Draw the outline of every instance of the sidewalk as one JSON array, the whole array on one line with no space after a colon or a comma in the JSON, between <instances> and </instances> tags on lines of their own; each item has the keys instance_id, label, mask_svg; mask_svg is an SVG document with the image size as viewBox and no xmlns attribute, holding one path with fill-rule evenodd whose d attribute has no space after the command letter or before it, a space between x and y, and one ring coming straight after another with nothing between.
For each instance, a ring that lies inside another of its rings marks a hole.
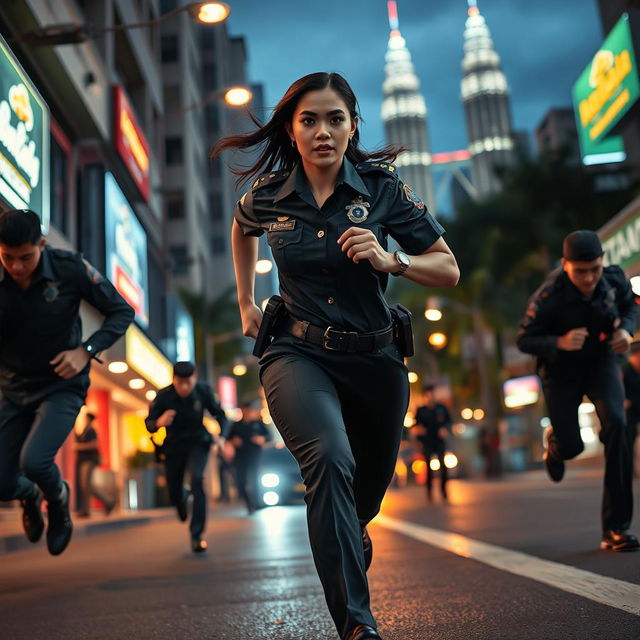
<instances>
[{"instance_id":1,"label":"sidewalk","mask_svg":"<svg viewBox=\"0 0 640 640\"><path fill-rule=\"evenodd\" d=\"M157 521L176 518L174 509L170 508L134 511L115 511L107 517L100 512L97 512L89 518L79 518L72 513L74 528L73 537L76 538L105 533L125 528L150 524ZM0 508L0 555L46 546L45 533L39 542L34 544L28 541L24 534L21 521L22 508Z\"/></svg>"}]
</instances>

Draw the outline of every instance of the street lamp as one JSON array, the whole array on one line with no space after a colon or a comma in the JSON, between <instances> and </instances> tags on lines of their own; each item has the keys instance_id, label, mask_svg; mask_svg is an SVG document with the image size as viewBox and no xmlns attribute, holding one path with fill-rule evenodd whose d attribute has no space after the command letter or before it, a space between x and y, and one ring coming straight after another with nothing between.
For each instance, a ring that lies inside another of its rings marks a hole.
<instances>
[{"instance_id":1,"label":"street lamp","mask_svg":"<svg viewBox=\"0 0 640 640\"><path fill-rule=\"evenodd\" d=\"M445 347L447 343L447 336L442 332L432 332L428 337L428 343L436 349L441 349Z\"/></svg>"},{"instance_id":2,"label":"street lamp","mask_svg":"<svg viewBox=\"0 0 640 640\"><path fill-rule=\"evenodd\" d=\"M134 23L118 24L109 27L70 23L49 25L26 32L14 40L35 46L52 46L84 43L90 39L95 39L111 32L154 26L178 14L186 11L196 20L203 24L215 24L223 21L229 16L230 12L229 6L222 2L192 2L185 5L177 7L151 20Z\"/></svg>"}]
</instances>

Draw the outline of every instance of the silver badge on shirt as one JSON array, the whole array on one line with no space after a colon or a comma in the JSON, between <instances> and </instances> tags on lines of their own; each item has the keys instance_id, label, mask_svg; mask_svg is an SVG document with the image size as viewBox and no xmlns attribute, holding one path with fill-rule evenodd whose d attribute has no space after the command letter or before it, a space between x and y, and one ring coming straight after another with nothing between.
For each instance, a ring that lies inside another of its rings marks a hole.
<instances>
[{"instance_id":1,"label":"silver badge on shirt","mask_svg":"<svg viewBox=\"0 0 640 640\"><path fill-rule=\"evenodd\" d=\"M346 206L347 216L352 223L357 224L364 222L368 218L370 203L363 201L362 196L357 196L350 204Z\"/></svg>"}]
</instances>

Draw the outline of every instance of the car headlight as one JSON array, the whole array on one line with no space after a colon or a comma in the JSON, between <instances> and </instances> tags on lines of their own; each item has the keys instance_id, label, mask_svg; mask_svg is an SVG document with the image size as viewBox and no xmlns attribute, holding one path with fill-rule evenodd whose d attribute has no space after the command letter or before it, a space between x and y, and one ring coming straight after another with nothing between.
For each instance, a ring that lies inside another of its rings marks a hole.
<instances>
[{"instance_id":1,"label":"car headlight","mask_svg":"<svg viewBox=\"0 0 640 640\"><path fill-rule=\"evenodd\" d=\"M261 483L263 487L268 488L273 488L279 486L280 482L280 478L278 474L274 473L264 473L261 478Z\"/></svg>"}]
</instances>

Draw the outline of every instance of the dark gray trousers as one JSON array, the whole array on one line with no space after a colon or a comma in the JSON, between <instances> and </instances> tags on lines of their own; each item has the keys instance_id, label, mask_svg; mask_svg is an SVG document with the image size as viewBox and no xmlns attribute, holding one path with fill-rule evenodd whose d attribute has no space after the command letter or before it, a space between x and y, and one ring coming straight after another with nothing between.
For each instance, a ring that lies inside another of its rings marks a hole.
<instances>
[{"instance_id":1,"label":"dark gray trousers","mask_svg":"<svg viewBox=\"0 0 640 640\"><path fill-rule=\"evenodd\" d=\"M550 442L550 448L554 454L564 460L573 458L583 451L584 447L581 436L578 418L578 408L585 394L594 405L601 424L600 439L605 449L605 466L602 508L602 530L615 529L627 530L630 526L633 508L632 485L632 456L625 422L624 391L619 364L614 357L603 357L588 363L581 367L546 368L542 374L544 394L554 435Z\"/></svg>"},{"instance_id":2,"label":"dark gray trousers","mask_svg":"<svg viewBox=\"0 0 640 640\"><path fill-rule=\"evenodd\" d=\"M0 400L0 500L6 501L26 498L34 495L36 485L40 487L46 499L57 499L63 488L61 473L53 460L73 427L77 415L84 402L84 395L73 391L58 391L34 403L17 404L6 398Z\"/></svg>"},{"instance_id":3,"label":"dark gray trousers","mask_svg":"<svg viewBox=\"0 0 640 640\"><path fill-rule=\"evenodd\" d=\"M269 348L261 361L261 375L271 415L287 446L298 461L305 484L309 535L315 564L323 587L329 610L341 637L360 624L376 625L370 609L369 592L364 563L362 529L378 512L385 492L393 476L409 395L407 370L394 344L372 354L323 351L322 347L286 335L278 338Z\"/></svg>"}]
</instances>

